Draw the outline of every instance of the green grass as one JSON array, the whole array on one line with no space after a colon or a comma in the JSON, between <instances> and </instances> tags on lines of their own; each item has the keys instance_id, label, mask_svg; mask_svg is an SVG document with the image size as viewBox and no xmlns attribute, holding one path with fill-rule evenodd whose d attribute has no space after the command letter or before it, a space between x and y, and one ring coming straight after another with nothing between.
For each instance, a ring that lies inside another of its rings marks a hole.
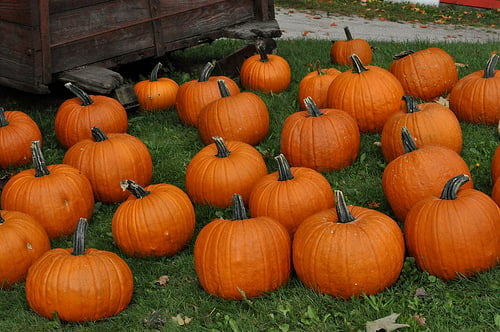
<instances>
[{"instance_id":1,"label":"green grass","mask_svg":"<svg viewBox=\"0 0 500 332\"><path fill-rule=\"evenodd\" d=\"M193 247L196 236L204 225L217 216L229 216L230 209L223 211L217 208L204 206L195 206L197 224L194 238L186 248L171 258L138 259L124 256L115 245L111 233L111 219L118 204L98 204L89 225L88 246L118 253L129 265L133 272L135 285L132 300L128 308L116 316L102 321L79 324L52 321L37 315L30 308L25 298L24 283L16 284L13 289L0 291L0 331L141 331L145 330L184 331L363 331L367 322L395 313L401 314L397 322L410 324L408 331L498 331L500 327L500 266L474 277L445 282L417 269L413 258L407 258L400 277L395 284L377 295L344 300L317 293L305 287L293 273L287 285L267 296L241 301L227 301L210 296L200 287L194 267ZM129 133L141 139L149 148L154 162L153 183L167 182L185 190L184 178L187 165L193 156L204 146L196 129L182 125L175 111L167 111L151 114L129 113ZM270 173L277 169L273 157L279 153L280 133L285 117L298 110L297 92L300 79L312 69L309 65L319 59L325 68L329 63L330 42L312 40L278 41L278 54L288 60L292 69L291 87L283 93L267 95L256 92L268 105L271 125L268 137L256 147L264 154ZM379 147L373 143L380 141L380 134L363 134L358 158L353 165L339 172L323 173L333 188L344 191L347 203L367 207L374 201L381 205L376 209L393 217L381 188L381 177L386 163ZM62 101L73 96L59 86L53 86L51 96L35 96L1 87L0 105L9 110L22 110L31 116L40 126L43 137L43 152L49 164L61 163L65 152L54 137L54 118L58 107ZM498 48L497 44L434 43L420 42L396 43L374 42L375 50L373 64L387 69L393 55L407 49L416 50L431 46L441 47L452 55L456 62L468 65L459 69L459 77L482 68L492 51ZM490 166L493 154L499 143L497 127L462 123L464 141L462 155L470 167L476 189L491 194ZM242 45L242 41L220 40L211 44L175 52L161 59L170 70L165 74L180 83L197 78L199 68L208 61L220 59ZM128 79L135 80L145 74L137 68L152 68L153 61L122 68L129 73ZM170 318L179 315L193 319L186 326L180 326ZM54 247L70 247L70 237L51 242ZM161 275L167 275L170 280L165 287L154 283ZM417 288L424 288L429 295L424 298L415 297ZM426 326L418 326L414 314L426 318ZM343 71L347 67L337 67Z\"/></svg>"},{"instance_id":2,"label":"green grass","mask_svg":"<svg viewBox=\"0 0 500 332\"><path fill-rule=\"evenodd\" d=\"M431 6L406 2L404 3L393 3L389 1L379 0L368 0L364 2L356 0L275 0L276 7L327 11L331 15L360 16L369 19L375 19L402 22L409 22L432 23L447 25L452 24L452 25L473 26L498 29L500 20L500 10L479 8L467 6L453 5L441 3L440 6Z\"/></svg>"}]
</instances>

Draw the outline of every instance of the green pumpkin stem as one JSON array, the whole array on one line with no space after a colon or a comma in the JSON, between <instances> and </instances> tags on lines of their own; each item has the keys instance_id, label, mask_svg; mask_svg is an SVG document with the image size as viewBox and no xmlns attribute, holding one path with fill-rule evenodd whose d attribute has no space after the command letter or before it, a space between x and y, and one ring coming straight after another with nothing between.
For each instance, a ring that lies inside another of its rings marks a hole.
<instances>
[{"instance_id":1,"label":"green pumpkin stem","mask_svg":"<svg viewBox=\"0 0 500 332\"><path fill-rule=\"evenodd\" d=\"M406 109L407 113L414 113L420 111L420 110L418 106L418 102L410 95L406 94L401 98L405 101Z\"/></svg>"},{"instance_id":2,"label":"green pumpkin stem","mask_svg":"<svg viewBox=\"0 0 500 332\"><path fill-rule=\"evenodd\" d=\"M217 81L218 85L219 91L221 95L222 98L231 96L230 92L224 80L219 80Z\"/></svg>"},{"instance_id":3,"label":"green pumpkin stem","mask_svg":"<svg viewBox=\"0 0 500 332\"><path fill-rule=\"evenodd\" d=\"M133 194L136 198L140 199L145 197L151 193L151 192L146 190L141 186L137 183L132 180L128 179L120 181L120 186L123 190L127 190Z\"/></svg>"},{"instance_id":4,"label":"green pumpkin stem","mask_svg":"<svg viewBox=\"0 0 500 332\"><path fill-rule=\"evenodd\" d=\"M73 246L72 253L70 253L74 256L84 255L85 253L85 244L86 236L88 225L87 219L81 217L77 224L73 235Z\"/></svg>"},{"instance_id":5,"label":"green pumpkin stem","mask_svg":"<svg viewBox=\"0 0 500 332\"><path fill-rule=\"evenodd\" d=\"M365 71L369 71L368 70L363 64L358 56L354 53L350 55L350 58L353 64L353 67L352 72L358 74L359 74Z\"/></svg>"},{"instance_id":6,"label":"green pumpkin stem","mask_svg":"<svg viewBox=\"0 0 500 332\"><path fill-rule=\"evenodd\" d=\"M228 149L226 144L225 143L223 138L219 136L213 136L212 138L216 145L218 153L217 152L216 157L220 158L224 158L229 156L231 152Z\"/></svg>"},{"instance_id":7,"label":"green pumpkin stem","mask_svg":"<svg viewBox=\"0 0 500 332\"><path fill-rule=\"evenodd\" d=\"M292 180L294 177L291 172L291 170L288 162L283 154L280 154L274 158L277 162L278 168L278 181L283 181Z\"/></svg>"},{"instance_id":8,"label":"green pumpkin stem","mask_svg":"<svg viewBox=\"0 0 500 332\"><path fill-rule=\"evenodd\" d=\"M150 75L150 80L148 81L153 82L158 81L158 74L159 70L163 67L162 63L158 62L156 66L153 69Z\"/></svg>"},{"instance_id":9,"label":"green pumpkin stem","mask_svg":"<svg viewBox=\"0 0 500 332\"><path fill-rule=\"evenodd\" d=\"M410 133L406 127L403 127L402 130L402 142L404 149L405 153L408 153L417 150L417 147Z\"/></svg>"},{"instance_id":10,"label":"green pumpkin stem","mask_svg":"<svg viewBox=\"0 0 500 332\"><path fill-rule=\"evenodd\" d=\"M209 79L213 71L214 67L214 66L211 62L207 62L207 64L201 69L199 77L198 82L207 82Z\"/></svg>"},{"instance_id":11,"label":"green pumpkin stem","mask_svg":"<svg viewBox=\"0 0 500 332\"><path fill-rule=\"evenodd\" d=\"M356 219L352 214L348 208L343 195L342 191L338 190L334 190L335 200L335 207L338 218L338 222L343 223L347 223L355 221Z\"/></svg>"},{"instance_id":12,"label":"green pumpkin stem","mask_svg":"<svg viewBox=\"0 0 500 332\"><path fill-rule=\"evenodd\" d=\"M269 60L268 56L263 47L259 46L258 45L257 50L260 56L260 61L263 62L268 62Z\"/></svg>"},{"instance_id":13,"label":"green pumpkin stem","mask_svg":"<svg viewBox=\"0 0 500 332\"><path fill-rule=\"evenodd\" d=\"M243 200L241 196L241 195L235 193L232 197L233 210L232 215L232 220L242 220L247 219L247 216Z\"/></svg>"},{"instance_id":14,"label":"green pumpkin stem","mask_svg":"<svg viewBox=\"0 0 500 332\"><path fill-rule=\"evenodd\" d=\"M42 153L39 140L35 140L31 142L31 150L33 163L35 171L35 177L40 177L45 176L50 174L50 173L47 167L46 162Z\"/></svg>"},{"instance_id":15,"label":"green pumpkin stem","mask_svg":"<svg viewBox=\"0 0 500 332\"><path fill-rule=\"evenodd\" d=\"M309 116L312 117L318 117L322 115L324 115L323 114L312 98L313 97L308 96L303 100L306 107L309 113Z\"/></svg>"},{"instance_id":16,"label":"green pumpkin stem","mask_svg":"<svg viewBox=\"0 0 500 332\"><path fill-rule=\"evenodd\" d=\"M80 88L70 82L68 82L63 85L82 101L82 106L88 106L94 103L94 102L86 92Z\"/></svg>"},{"instance_id":17,"label":"green pumpkin stem","mask_svg":"<svg viewBox=\"0 0 500 332\"><path fill-rule=\"evenodd\" d=\"M412 50L408 50L404 51L393 56L393 60L396 60L401 59L405 57L414 53L416 53Z\"/></svg>"},{"instance_id":18,"label":"green pumpkin stem","mask_svg":"<svg viewBox=\"0 0 500 332\"><path fill-rule=\"evenodd\" d=\"M3 127L9 125L9 123L6 118L4 108L2 107L0 107L0 127Z\"/></svg>"},{"instance_id":19,"label":"green pumpkin stem","mask_svg":"<svg viewBox=\"0 0 500 332\"><path fill-rule=\"evenodd\" d=\"M495 68L497 64L500 57L499 55L495 54L493 54L488 61L485 68L483 78L490 78L495 77Z\"/></svg>"},{"instance_id":20,"label":"green pumpkin stem","mask_svg":"<svg viewBox=\"0 0 500 332\"><path fill-rule=\"evenodd\" d=\"M92 135L95 141L97 142L101 142L107 140L108 138L106 135L100 128L96 127L92 127L91 129Z\"/></svg>"},{"instance_id":21,"label":"green pumpkin stem","mask_svg":"<svg viewBox=\"0 0 500 332\"><path fill-rule=\"evenodd\" d=\"M347 40L353 40L352 34L351 33L349 27L345 26L347 27L344 27L344 30Z\"/></svg>"},{"instance_id":22,"label":"green pumpkin stem","mask_svg":"<svg viewBox=\"0 0 500 332\"><path fill-rule=\"evenodd\" d=\"M466 183L470 180L469 176L465 174L461 174L450 179L445 185L440 198L443 200L453 200L457 199L457 193L460 187Z\"/></svg>"}]
</instances>

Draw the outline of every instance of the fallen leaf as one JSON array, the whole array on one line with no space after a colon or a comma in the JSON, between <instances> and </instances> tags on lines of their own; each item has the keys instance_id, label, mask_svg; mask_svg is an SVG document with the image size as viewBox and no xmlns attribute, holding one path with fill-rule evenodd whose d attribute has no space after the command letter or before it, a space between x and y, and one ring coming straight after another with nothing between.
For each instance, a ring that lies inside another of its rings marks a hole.
<instances>
[{"instance_id":1,"label":"fallen leaf","mask_svg":"<svg viewBox=\"0 0 500 332\"><path fill-rule=\"evenodd\" d=\"M468 66L467 64L459 63L455 63L456 67L465 68L469 67Z\"/></svg>"},{"instance_id":2,"label":"fallen leaf","mask_svg":"<svg viewBox=\"0 0 500 332\"><path fill-rule=\"evenodd\" d=\"M380 146L382 145L380 141L375 141L373 144L373 145L381 147Z\"/></svg>"},{"instance_id":3,"label":"fallen leaf","mask_svg":"<svg viewBox=\"0 0 500 332\"><path fill-rule=\"evenodd\" d=\"M421 326L425 326L426 324L426 318L418 315L416 313L414 316L413 314L413 318L417 324L417 325Z\"/></svg>"},{"instance_id":4,"label":"fallen leaf","mask_svg":"<svg viewBox=\"0 0 500 332\"><path fill-rule=\"evenodd\" d=\"M417 297L421 299L422 299L428 296L428 293L424 290L426 289L421 288L417 288L415 292L415 297Z\"/></svg>"},{"instance_id":5,"label":"fallen leaf","mask_svg":"<svg viewBox=\"0 0 500 332\"><path fill-rule=\"evenodd\" d=\"M337 26L338 25L334 22L333 22L329 25L333 26Z\"/></svg>"},{"instance_id":6,"label":"fallen leaf","mask_svg":"<svg viewBox=\"0 0 500 332\"><path fill-rule=\"evenodd\" d=\"M155 281L155 284L162 286L165 286L169 281L169 277L167 275L164 275L160 276L158 280Z\"/></svg>"},{"instance_id":7,"label":"fallen leaf","mask_svg":"<svg viewBox=\"0 0 500 332\"><path fill-rule=\"evenodd\" d=\"M366 324L366 332L375 332L383 330L381 331L389 332L394 331L398 329L406 327L410 327L410 325L406 324L401 324L395 323L400 314L396 313L394 313L390 315L379 319L374 321L368 321Z\"/></svg>"},{"instance_id":8,"label":"fallen leaf","mask_svg":"<svg viewBox=\"0 0 500 332\"><path fill-rule=\"evenodd\" d=\"M313 33L313 31L304 31L303 34L303 36L307 36L309 33Z\"/></svg>"},{"instance_id":9,"label":"fallen leaf","mask_svg":"<svg viewBox=\"0 0 500 332\"><path fill-rule=\"evenodd\" d=\"M379 207L381 203L379 203L375 201L369 201L368 204L370 208L377 208Z\"/></svg>"},{"instance_id":10,"label":"fallen leaf","mask_svg":"<svg viewBox=\"0 0 500 332\"><path fill-rule=\"evenodd\" d=\"M144 325L149 329L153 328L156 329L162 329L166 322L166 318L162 313L162 309L154 311L148 315L148 317L143 320Z\"/></svg>"},{"instance_id":11,"label":"fallen leaf","mask_svg":"<svg viewBox=\"0 0 500 332\"><path fill-rule=\"evenodd\" d=\"M425 25L421 25L418 27L423 28L427 28L427 26Z\"/></svg>"},{"instance_id":12,"label":"fallen leaf","mask_svg":"<svg viewBox=\"0 0 500 332\"><path fill-rule=\"evenodd\" d=\"M379 18L381 21L385 21L387 19L385 17L381 17Z\"/></svg>"},{"instance_id":13,"label":"fallen leaf","mask_svg":"<svg viewBox=\"0 0 500 332\"><path fill-rule=\"evenodd\" d=\"M177 324L181 326L189 324L189 323L194 319L186 316L185 315L183 319L180 313L176 316L171 318L173 319Z\"/></svg>"}]
</instances>

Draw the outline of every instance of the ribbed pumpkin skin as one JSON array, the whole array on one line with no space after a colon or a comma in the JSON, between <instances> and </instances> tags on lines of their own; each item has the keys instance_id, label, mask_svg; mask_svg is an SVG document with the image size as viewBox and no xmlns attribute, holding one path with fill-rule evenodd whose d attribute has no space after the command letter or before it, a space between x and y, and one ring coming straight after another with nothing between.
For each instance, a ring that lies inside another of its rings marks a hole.
<instances>
[{"instance_id":1,"label":"ribbed pumpkin skin","mask_svg":"<svg viewBox=\"0 0 500 332\"><path fill-rule=\"evenodd\" d=\"M186 181L185 179L186 190L190 198L197 204L208 204L222 208L225 208L231 205L233 193L238 193L242 196L244 203L247 204L249 199L251 190L254 185L259 179L267 174L267 167L263 157L257 149L246 143L238 141L226 141L225 144L230 152L229 156L221 158L217 157L218 151L215 143L206 146L195 155L188 165L186 172Z\"/></svg>"},{"instance_id":2,"label":"ribbed pumpkin skin","mask_svg":"<svg viewBox=\"0 0 500 332\"><path fill-rule=\"evenodd\" d=\"M291 270L291 240L285 227L270 217L256 217L240 220L214 219L201 230L195 242L194 252L195 268L202 287L210 294L226 299L242 299L243 295L240 290L249 298L264 295L265 292L269 292L277 289L288 281Z\"/></svg>"},{"instance_id":3,"label":"ribbed pumpkin skin","mask_svg":"<svg viewBox=\"0 0 500 332\"><path fill-rule=\"evenodd\" d=\"M491 197L496 203L500 208L500 181L495 181L492 190Z\"/></svg>"},{"instance_id":4,"label":"ribbed pumpkin skin","mask_svg":"<svg viewBox=\"0 0 500 332\"><path fill-rule=\"evenodd\" d=\"M274 54L267 54L268 61L265 62L261 61L261 55L257 54L246 59L243 63L240 70L240 82L244 88L258 90L267 93L271 92L278 93L284 91L289 87L291 80L291 70L287 61L283 58Z\"/></svg>"},{"instance_id":5,"label":"ribbed pumpkin skin","mask_svg":"<svg viewBox=\"0 0 500 332\"><path fill-rule=\"evenodd\" d=\"M213 142L211 137L216 136L222 137L226 140L232 140L241 141L253 145L257 144L266 137L269 129L269 116L267 107L263 100L255 94L250 92L242 92L235 95L220 98L210 103L200 111L198 128L203 142L207 145Z\"/></svg>"},{"instance_id":6,"label":"ribbed pumpkin skin","mask_svg":"<svg viewBox=\"0 0 500 332\"><path fill-rule=\"evenodd\" d=\"M33 264L29 270L26 280L26 297L31 308L40 315L52 319L55 310L60 320L74 322L93 321L116 315L127 307L131 299L133 291L133 277L130 268L119 256L111 252L94 249L86 249L84 255L72 256L72 249L57 248L48 251Z\"/></svg>"},{"instance_id":7,"label":"ribbed pumpkin skin","mask_svg":"<svg viewBox=\"0 0 500 332\"><path fill-rule=\"evenodd\" d=\"M500 144L499 144L496 149L493 156L491 167L491 172L492 182L493 184L497 182L497 181L500 176Z\"/></svg>"},{"instance_id":8,"label":"ribbed pumpkin skin","mask_svg":"<svg viewBox=\"0 0 500 332\"><path fill-rule=\"evenodd\" d=\"M115 211L112 221L112 231L113 237L121 251L130 256L145 257L151 256L156 257L164 256L169 257L174 255L190 241L194 233L195 221L195 213L189 197L179 188L170 184L162 183L147 186L143 188L151 193L141 199L131 195Z\"/></svg>"},{"instance_id":9,"label":"ribbed pumpkin skin","mask_svg":"<svg viewBox=\"0 0 500 332\"><path fill-rule=\"evenodd\" d=\"M123 133L107 134L108 139L97 143L94 139L86 139L79 142L70 148L66 153L63 159L63 163L70 165L80 170L90 181L94 194L95 200L105 203L115 203L124 201L130 195L120 187L120 181L126 179L131 179L144 187L150 184L152 179L152 160L148 149L141 140L131 135Z\"/></svg>"},{"instance_id":10,"label":"ribbed pumpkin skin","mask_svg":"<svg viewBox=\"0 0 500 332\"><path fill-rule=\"evenodd\" d=\"M8 124L3 126L0 122L0 168L18 168L24 165L29 164L32 160L30 145L32 141L37 140L41 142L42 139L40 130L37 124L25 113L18 111L5 111L4 114Z\"/></svg>"},{"instance_id":11,"label":"ribbed pumpkin skin","mask_svg":"<svg viewBox=\"0 0 500 332\"><path fill-rule=\"evenodd\" d=\"M149 112L164 110L172 108L176 102L176 97L180 86L173 80L162 76L155 81L146 80L136 83L134 87L139 103L141 110Z\"/></svg>"},{"instance_id":12,"label":"ribbed pumpkin skin","mask_svg":"<svg viewBox=\"0 0 500 332\"><path fill-rule=\"evenodd\" d=\"M21 212L0 210L2 220L0 220L0 252L0 289L9 289L11 285L24 279L30 266L44 253L51 249L50 241L44 228L31 216Z\"/></svg>"},{"instance_id":13,"label":"ribbed pumpkin skin","mask_svg":"<svg viewBox=\"0 0 500 332\"><path fill-rule=\"evenodd\" d=\"M298 96L299 104L302 110L307 110L303 100L307 97L311 97L316 104L320 109L328 107L327 98L328 89L331 83L341 72L341 71L335 68L326 68L324 69L320 68L316 70L309 73L300 81L299 86Z\"/></svg>"},{"instance_id":14,"label":"ribbed pumpkin skin","mask_svg":"<svg viewBox=\"0 0 500 332\"><path fill-rule=\"evenodd\" d=\"M456 271L468 277L497 265L500 254L500 213L498 207L490 197L478 190L463 188L458 191L456 200L445 200L439 199L439 195L429 197L416 204L410 211L406 219L404 232L409 254L414 257L420 268L445 280L458 278Z\"/></svg>"},{"instance_id":15,"label":"ribbed pumpkin skin","mask_svg":"<svg viewBox=\"0 0 500 332\"><path fill-rule=\"evenodd\" d=\"M64 164L47 165L49 175L36 177L34 169L25 170L13 176L4 187L1 196L1 205L3 210L11 210L24 212L35 218L44 228L51 239L72 234L78 221L82 217L89 219L92 215L94 207L94 195L88 179L77 168Z\"/></svg>"},{"instance_id":16,"label":"ribbed pumpkin skin","mask_svg":"<svg viewBox=\"0 0 500 332\"><path fill-rule=\"evenodd\" d=\"M249 206L249 211L252 216L268 216L278 221L286 227L291 236L293 235L301 222L309 216L315 213L332 207L334 202L333 191L327 179L320 173L312 169L305 167L291 167L290 169L293 179L282 181L279 180L278 172L271 173L263 177L256 182L250 195Z\"/></svg>"},{"instance_id":17,"label":"ribbed pumpkin skin","mask_svg":"<svg viewBox=\"0 0 500 332\"><path fill-rule=\"evenodd\" d=\"M338 40L333 43L330 52L330 57L333 64L342 65L352 65L352 61L350 58L351 54L356 53L364 64L369 65L372 61L372 51L370 46L368 42L363 39L357 38L350 40Z\"/></svg>"},{"instance_id":18,"label":"ribbed pumpkin skin","mask_svg":"<svg viewBox=\"0 0 500 332\"><path fill-rule=\"evenodd\" d=\"M382 181L382 188L387 199L390 204L393 211L400 222L404 222L407 214L413 205L430 195L439 195L447 181L454 176L461 174L465 174L471 177L469 169L464 160L454 151L446 147L435 145L429 145L399 156L388 164L383 172ZM465 188L473 188L472 180L464 185Z\"/></svg>"},{"instance_id":19,"label":"ribbed pumpkin skin","mask_svg":"<svg viewBox=\"0 0 500 332\"><path fill-rule=\"evenodd\" d=\"M337 76L332 82L328 90L328 107L342 110L347 112L356 119L360 132L365 133L372 133L381 132L386 121L392 114L400 110L401 104L401 99L405 92L396 77L385 69L375 66L366 66L367 70L360 73L356 73L351 69Z\"/></svg>"},{"instance_id":20,"label":"ribbed pumpkin skin","mask_svg":"<svg viewBox=\"0 0 500 332\"><path fill-rule=\"evenodd\" d=\"M302 111L294 113L288 116L284 123L281 135L281 151L286 157L291 166L299 166L308 167L320 171L327 171L340 170L352 164L355 160L358 154L360 145L360 133L355 119L347 113L339 109L326 108L320 110L323 114L319 116L310 116L308 111Z\"/></svg>"},{"instance_id":21,"label":"ribbed pumpkin skin","mask_svg":"<svg viewBox=\"0 0 500 332\"><path fill-rule=\"evenodd\" d=\"M76 97L65 101L59 106L55 119L55 129L56 137L63 147L67 149L79 141L86 138L92 138L90 129L93 127L99 127L103 131L107 133L126 133L128 128L128 118L125 108L116 100L107 96L93 95L88 96L95 102L89 105L83 106L80 98Z\"/></svg>"},{"instance_id":22,"label":"ribbed pumpkin skin","mask_svg":"<svg viewBox=\"0 0 500 332\"><path fill-rule=\"evenodd\" d=\"M293 265L299 279L307 286L322 293L345 299L364 294L370 295L378 293L394 283L398 278L404 262L405 248L402 231L394 220L378 211L356 206L348 206L356 220L348 223L339 223L335 208L324 210L305 219L295 233L293 241Z\"/></svg>"},{"instance_id":23,"label":"ribbed pumpkin skin","mask_svg":"<svg viewBox=\"0 0 500 332\"><path fill-rule=\"evenodd\" d=\"M394 61L390 66L389 70L401 83L406 93L414 97L425 101L429 101L446 93L451 91L453 87L458 81L458 72L453 58L445 51L439 48L433 47L421 50Z\"/></svg>"},{"instance_id":24,"label":"ribbed pumpkin skin","mask_svg":"<svg viewBox=\"0 0 500 332\"><path fill-rule=\"evenodd\" d=\"M405 153L403 145L401 141L401 130L404 126L413 134L413 138L417 147L421 147L432 144L445 146L460 154L462 147L462 132L460 124L454 113L450 109L443 105L436 103L431 102L427 103L417 104L420 110L409 114L406 110L395 113L388 119L383 128L381 138L382 151L385 159L388 162Z\"/></svg>"},{"instance_id":25,"label":"ribbed pumpkin skin","mask_svg":"<svg viewBox=\"0 0 500 332\"><path fill-rule=\"evenodd\" d=\"M450 109L454 112L461 121L475 123L494 124L498 124L500 117L500 70L494 70L492 77L484 78L484 69L462 77L450 92L449 99Z\"/></svg>"}]
</instances>

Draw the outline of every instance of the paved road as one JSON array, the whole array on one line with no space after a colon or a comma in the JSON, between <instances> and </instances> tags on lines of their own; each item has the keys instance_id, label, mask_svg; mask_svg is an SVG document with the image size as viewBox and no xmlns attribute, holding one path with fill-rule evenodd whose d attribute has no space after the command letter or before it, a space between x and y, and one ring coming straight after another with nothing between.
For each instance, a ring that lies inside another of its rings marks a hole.
<instances>
[{"instance_id":1,"label":"paved road","mask_svg":"<svg viewBox=\"0 0 500 332\"><path fill-rule=\"evenodd\" d=\"M344 27L349 26L354 38L362 38L369 41L393 41L426 40L434 42L439 41L460 41L469 42L500 41L500 27L485 29L487 28L459 27L450 25L411 23L401 23L377 20L369 20L358 17L336 16L329 16L324 12L308 12L287 8L275 7L275 16L282 32L282 38L287 39L303 38L314 39L325 39L332 40L345 39Z\"/></svg>"}]
</instances>

